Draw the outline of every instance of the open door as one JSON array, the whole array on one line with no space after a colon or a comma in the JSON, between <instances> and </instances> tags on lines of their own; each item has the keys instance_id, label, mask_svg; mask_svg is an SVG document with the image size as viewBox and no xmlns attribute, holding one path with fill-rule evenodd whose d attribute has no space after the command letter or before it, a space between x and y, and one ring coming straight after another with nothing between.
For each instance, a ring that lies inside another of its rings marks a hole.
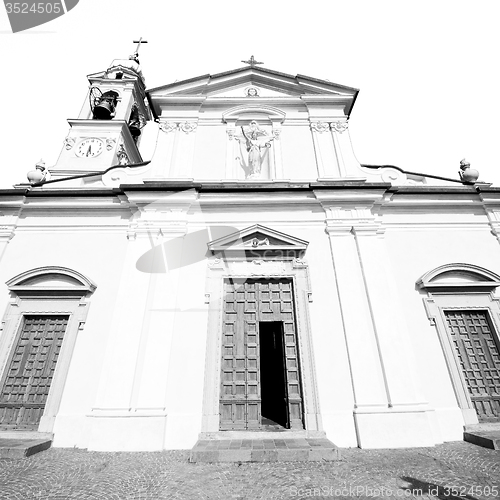
<instances>
[{"instance_id":1,"label":"open door","mask_svg":"<svg viewBox=\"0 0 500 500\"><path fill-rule=\"evenodd\" d=\"M285 356L283 342L283 322L259 322L260 357L261 412L262 420L263 424L272 424L276 423L286 428L289 428L288 398L286 379L286 371Z\"/></svg>"}]
</instances>

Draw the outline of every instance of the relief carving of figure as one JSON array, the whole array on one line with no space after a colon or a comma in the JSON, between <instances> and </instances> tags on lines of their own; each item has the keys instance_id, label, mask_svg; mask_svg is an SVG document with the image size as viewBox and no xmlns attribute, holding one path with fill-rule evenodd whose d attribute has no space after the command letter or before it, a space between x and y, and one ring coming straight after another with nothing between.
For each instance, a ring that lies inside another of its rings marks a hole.
<instances>
[{"instance_id":1,"label":"relief carving of figure","mask_svg":"<svg viewBox=\"0 0 500 500\"><path fill-rule=\"evenodd\" d=\"M272 142L276 138L268 134L264 130L260 128L256 121L251 121L249 127L241 127L242 135L234 137L239 141L241 153L240 163L245 172L246 178L259 178L262 166ZM245 155L245 149L247 154ZM245 156L247 157L245 162Z\"/></svg>"}]
</instances>

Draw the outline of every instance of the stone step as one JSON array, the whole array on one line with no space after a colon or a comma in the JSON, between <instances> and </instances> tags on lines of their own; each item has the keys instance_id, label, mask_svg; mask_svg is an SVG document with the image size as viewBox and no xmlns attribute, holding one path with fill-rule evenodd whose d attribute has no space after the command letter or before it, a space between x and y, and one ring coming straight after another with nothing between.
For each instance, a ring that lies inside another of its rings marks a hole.
<instances>
[{"instance_id":1,"label":"stone step","mask_svg":"<svg viewBox=\"0 0 500 500\"><path fill-rule=\"evenodd\" d=\"M2 438L0 440L0 458L20 458L27 457L50 448L52 441L51 439L33 439L11 438Z\"/></svg>"},{"instance_id":2,"label":"stone step","mask_svg":"<svg viewBox=\"0 0 500 500\"><path fill-rule=\"evenodd\" d=\"M464 431L464 441L469 442L478 446L496 450L500 450L500 431L492 432L480 432L476 431L472 432Z\"/></svg>"},{"instance_id":3,"label":"stone step","mask_svg":"<svg viewBox=\"0 0 500 500\"><path fill-rule=\"evenodd\" d=\"M464 441L483 447L496 450L500 450L500 422L485 422L477 424L465 426L464 433Z\"/></svg>"},{"instance_id":4,"label":"stone step","mask_svg":"<svg viewBox=\"0 0 500 500\"><path fill-rule=\"evenodd\" d=\"M199 434L199 441L210 440L261 440L278 439L282 440L295 439L326 439L326 433L322 431L296 430L283 429L285 430L273 431L264 431L260 430L252 431L246 430L228 431L206 432Z\"/></svg>"},{"instance_id":5,"label":"stone step","mask_svg":"<svg viewBox=\"0 0 500 500\"><path fill-rule=\"evenodd\" d=\"M326 438L316 438L284 439L277 438L273 439L215 439L199 440L191 450L189 462L279 462L302 461L335 461L340 460L340 453L337 447Z\"/></svg>"}]
</instances>

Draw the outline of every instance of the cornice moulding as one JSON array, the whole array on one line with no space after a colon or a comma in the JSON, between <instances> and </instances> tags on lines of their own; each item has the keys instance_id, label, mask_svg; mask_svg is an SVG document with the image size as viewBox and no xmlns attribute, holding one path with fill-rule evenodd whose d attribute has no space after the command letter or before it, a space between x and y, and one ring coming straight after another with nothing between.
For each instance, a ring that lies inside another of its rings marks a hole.
<instances>
[{"instance_id":1,"label":"cornice moulding","mask_svg":"<svg viewBox=\"0 0 500 500\"><path fill-rule=\"evenodd\" d=\"M430 289L454 290L463 288L488 289L492 289L500 286L500 276L484 268L475 265L464 263L452 263L440 266L426 273L416 281L417 288L425 290Z\"/></svg>"},{"instance_id":2,"label":"cornice moulding","mask_svg":"<svg viewBox=\"0 0 500 500\"><path fill-rule=\"evenodd\" d=\"M329 103L344 103L352 101L352 97L344 95L303 95L299 98L308 104L321 104L326 102Z\"/></svg>"}]
</instances>

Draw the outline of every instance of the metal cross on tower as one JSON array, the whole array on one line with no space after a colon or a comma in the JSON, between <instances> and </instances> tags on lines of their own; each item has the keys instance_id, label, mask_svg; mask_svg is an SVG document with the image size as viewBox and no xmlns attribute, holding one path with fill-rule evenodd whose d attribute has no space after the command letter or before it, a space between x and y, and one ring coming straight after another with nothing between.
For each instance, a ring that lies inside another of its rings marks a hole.
<instances>
[{"instance_id":1,"label":"metal cross on tower","mask_svg":"<svg viewBox=\"0 0 500 500\"><path fill-rule=\"evenodd\" d=\"M138 40L134 40L133 43L137 43L137 47L135 51L131 57L132 58L138 61L138 57L139 51L141 44L148 43L148 42L143 40L142 37Z\"/></svg>"},{"instance_id":2,"label":"metal cross on tower","mask_svg":"<svg viewBox=\"0 0 500 500\"><path fill-rule=\"evenodd\" d=\"M244 61L242 60L241 62L248 64L253 67L253 66L261 64L265 64L263 62L259 62L255 60L254 56L252 55L250 59L246 61Z\"/></svg>"}]
</instances>

